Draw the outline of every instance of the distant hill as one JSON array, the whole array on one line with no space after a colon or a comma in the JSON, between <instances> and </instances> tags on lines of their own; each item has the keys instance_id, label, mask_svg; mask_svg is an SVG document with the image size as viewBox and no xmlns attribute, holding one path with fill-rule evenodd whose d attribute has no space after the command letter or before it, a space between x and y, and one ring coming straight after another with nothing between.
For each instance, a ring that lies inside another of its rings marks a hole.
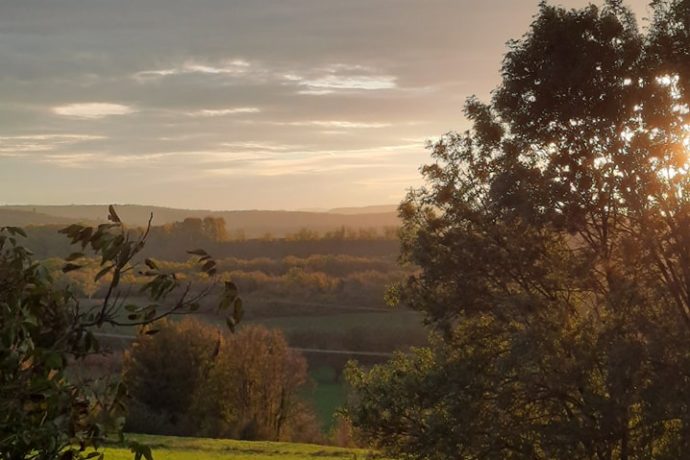
<instances>
[{"instance_id":1,"label":"distant hill","mask_svg":"<svg viewBox=\"0 0 690 460\"><path fill-rule=\"evenodd\" d=\"M350 215L367 214L390 213L397 213L398 205L374 205L376 206L356 207L349 207L335 208L328 211L329 213Z\"/></svg>"},{"instance_id":2,"label":"distant hill","mask_svg":"<svg viewBox=\"0 0 690 460\"><path fill-rule=\"evenodd\" d=\"M17 226L22 227L44 225L67 225L78 222L81 220L62 216L56 216L39 212L35 212L31 210L25 210L11 209L0 207L0 226Z\"/></svg>"},{"instance_id":3,"label":"distant hill","mask_svg":"<svg viewBox=\"0 0 690 460\"><path fill-rule=\"evenodd\" d=\"M258 237L268 233L276 237L296 232L304 228L321 232L330 231L340 227L361 228L382 228L400 225L393 206L359 208L362 212L356 212L357 208L342 208L325 212L273 211L253 210L229 211L192 210L140 205L117 205L116 209L122 220L132 226L144 226L148 221L150 214L154 215L153 225L162 225L181 221L189 217L203 218L209 216L225 218L227 230L242 229L248 237ZM28 205L24 206L0 206L0 225L42 225L79 222L104 222L107 215L107 205L72 205L38 206Z\"/></svg>"}]
</instances>

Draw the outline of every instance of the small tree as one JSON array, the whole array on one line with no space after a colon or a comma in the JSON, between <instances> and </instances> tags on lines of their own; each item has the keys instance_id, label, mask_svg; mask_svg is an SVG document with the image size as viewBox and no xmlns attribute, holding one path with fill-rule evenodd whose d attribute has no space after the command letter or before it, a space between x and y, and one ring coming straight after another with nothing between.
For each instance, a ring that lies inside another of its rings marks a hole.
<instances>
[{"instance_id":1,"label":"small tree","mask_svg":"<svg viewBox=\"0 0 690 460\"><path fill-rule=\"evenodd\" d=\"M204 410L202 419L216 425L208 427L210 434L228 436L234 438L272 440L289 439L296 434L291 433L291 429L306 409L298 394L307 382L307 368L305 359L298 353L289 349L287 342L280 331L267 329L261 326L246 326L223 342L215 363L199 391L196 405Z\"/></svg>"},{"instance_id":2,"label":"small tree","mask_svg":"<svg viewBox=\"0 0 690 460\"><path fill-rule=\"evenodd\" d=\"M165 321L156 325L158 332L154 335L140 335L125 353L123 365L123 380L127 387L132 400L129 406L130 417L127 422L128 428L136 432L175 435L194 434L198 428L197 421L191 419L195 395L202 383L207 377L218 354L222 339L219 330L194 320L187 319L183 321L173 322Z\"/></svg>"},{"instance_id":3,"label":"small tree","mask_svg":"<svg viewBox=\"0 0 690 460\"><path fill-rule=\"evenodd\" d=\"M307 381L306 362L302 356L290 349L281 332L260 326L246 326L231 336L222 335L215 327L191 320L179 322L166 322L160 326L160 332L153 336L141 336L127 352L124 364L125 381L130 389L134 404L145 409L141 414L143 418L151 418L155 424L147 426L139 421L132 422L147 432L267 440L290 439L301 434L292 432L292 428L306 429L310 413L298 395Z\"/></svg>"}]
</instances>

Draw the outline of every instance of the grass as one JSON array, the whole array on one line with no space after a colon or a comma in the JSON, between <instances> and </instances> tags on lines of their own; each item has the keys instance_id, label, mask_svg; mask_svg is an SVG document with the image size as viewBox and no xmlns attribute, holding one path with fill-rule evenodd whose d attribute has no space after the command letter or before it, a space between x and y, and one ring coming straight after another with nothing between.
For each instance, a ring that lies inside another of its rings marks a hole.
<instances>
[{"instance_id":1,"label":"grass","mask_svg":"<svg viewBox=\"0 0 690 460\"><path fill-rule=\"evenodd\" d=\"M310 372L310 376L316 383L315 388L305 396L311 401L318 417L321 422L322 428L327 431L333 428L335 411L344 405L346 398L346 392L343 384L335 381L333 368L323 366Z\"/></svg>"},{"instance_id":2,"label":"grass","mask_svg":"<svg viewBox=\"0 0 690 460\"><path fill-rule=\"evenodd\" d=\"M421 313L404 310L392 310L388 312L344 312L340 311L332 312L326 311L320 314L303 314L256 318L249 318L242 322L239 327L251 324L261 324L267 327L280 329L287 334L298 332L314 330L336 334L341 334L350 329L360 329L370 333L385 331L391 331L402 332L419 330L423 329ZM114 333L126 335L136 335L138 331L137 327L114 326L104 326L103 332ZM224 320L213 316L202 317L210 322L224 327ZM247 308L252 308L250 303Z\"/></svg>"},{"instance_id":3,"label":"grass","mask_svg":"<svg viewBox=\"0 0 690 460\"><path fill-rule=\"evenodd\" d=\"M128 439L143 443L152 448L154 460L238 460L242 459L263 460L302 460L306 459L323 460L361 460L373 458L382 458L375 452L363 449L349 449L319 445L260 441L245 441L142 435L129 435ZM133 454L125 447L109 447L105 449L105 460L132 460Z\"/></svg>"},{"instance_id":4,"label":"grass","mask_svg":"<svg viewBox=\"0 0 690 460\"><path fill-rule=\"evenodd\" d=\"M342 384L338 383L331 383L319 382L313 393L311 400L314 404L314 408L320 421L322 422L322 426L327 430L333 426L335 411L345 404L345 390Z\"/></svg>"},{"instance_id":5,"label":"grass","mask_svg":"<svg viewBox=\"0 0 690 460\"><path fill-rule=\"evenodd\" d=\"M363 329L369 332L379 332L383 330L405 331L422 328L422 316L417 312L392 310L391 312L328 313L321 315L306 315L286 316L248 320L246 324L262 324L268 327L278 328L287 333L308 330L317 330L321 332L341 333L350 329L356 328Z\"/></svg>"}]
</instances>

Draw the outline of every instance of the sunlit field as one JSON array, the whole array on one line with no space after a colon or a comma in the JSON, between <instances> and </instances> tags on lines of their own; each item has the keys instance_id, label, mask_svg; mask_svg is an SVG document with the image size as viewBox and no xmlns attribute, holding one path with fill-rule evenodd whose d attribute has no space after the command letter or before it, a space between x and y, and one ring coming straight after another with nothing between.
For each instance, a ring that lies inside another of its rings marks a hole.
<instances>
[{"instance_id":1,"label":"sunlit field","mask_svg":"<svg viewBox=\"0 0 690 460\"><path fill-rule=\"evenodd\" d=\"M141 435L130 435L128 438L145 444L152 448L154 460L235 460L244 459L263 460L276 459L293 460L309 458L321 460L366 459L385 459L374 451L361 449L348 449L307 444L253 441L243 441ZM126 447L107 447L105 451L107 460L132 460L132 453Z\"/></svg>"}]
</instances>

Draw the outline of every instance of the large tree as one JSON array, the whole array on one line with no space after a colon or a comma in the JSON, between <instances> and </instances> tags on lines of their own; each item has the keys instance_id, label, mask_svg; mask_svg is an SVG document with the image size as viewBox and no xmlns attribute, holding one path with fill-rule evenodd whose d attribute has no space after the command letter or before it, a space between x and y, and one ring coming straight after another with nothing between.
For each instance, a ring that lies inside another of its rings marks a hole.
<instances>
[{"instance_id":1,"label":"large tree","mask_svg":"<svg viewBox=\"0 0 690 460\"><path fill-rule=\"evenodd\" d=\"M369 371L350 371L357 398L349 410L356 426L379 445L408 458L473 458L587 459L678 458L690 451L690 230L690 0L658 0L650 3L653 14L646 33L639 32L635 18L620 0L608 0L604 6L568 10L541 3L536 18L523 38L510 43L502 68L502 81L487 104L471 97L464 110L473 127L463 134L449 133L431 147L434 163L421 169L427 184L411 192L399 210L404 221L403 258L421 268L402 289L402 300L424 313L436 336L433 346Z\"/></svg>"}]
</instances>

